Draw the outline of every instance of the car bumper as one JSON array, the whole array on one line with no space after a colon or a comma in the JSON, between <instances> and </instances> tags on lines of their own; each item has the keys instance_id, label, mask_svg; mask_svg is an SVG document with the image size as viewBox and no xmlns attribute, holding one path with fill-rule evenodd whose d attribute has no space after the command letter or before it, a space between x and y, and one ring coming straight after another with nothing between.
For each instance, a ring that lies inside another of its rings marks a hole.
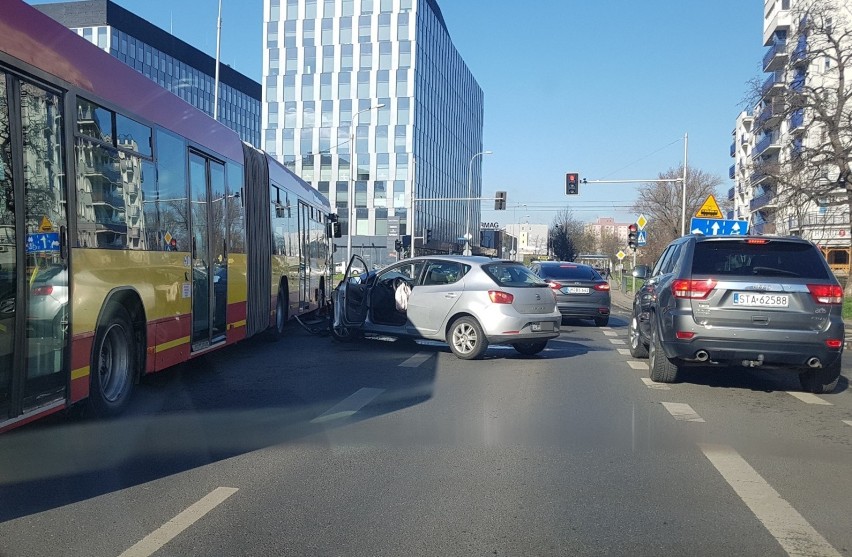
<instances>
[{"instance_id":1,"label":"car bumper","mask_svg":"<svg viewBox=\"0 0 852 557\"><path fill-rule=\"evenodd\" d=\"M590 305L568 304L558 304L558 309L563 317L585 317L590 318L602 316L608 316L610 313L610 309L609 305Z\"/></svg>"},{"instance_id":2,"label":"car bumper","mask_svg":"<svg viewBox=\"0 0 852 557\"><path fill-rule=\"evenodd\" d=\"M546 314L520 314L506 306L501 307L494 303L486 314L481 316L479 320L483 327L486 336L490 344L504 344L518 342L539 341L559 337L562 315L557 311Z\"/></svg>"}]
</instances>

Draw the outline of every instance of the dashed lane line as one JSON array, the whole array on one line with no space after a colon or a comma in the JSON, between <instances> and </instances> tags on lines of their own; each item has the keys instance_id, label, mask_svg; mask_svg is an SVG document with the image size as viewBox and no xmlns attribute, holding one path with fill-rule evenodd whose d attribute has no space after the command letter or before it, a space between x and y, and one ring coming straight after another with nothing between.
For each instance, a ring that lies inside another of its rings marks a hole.
<instances>
[{"instance_id":1,"label":"dashed lane line","mask_svg":"<svg viewBox=\"0 0 852 557\"><path fill-rule=\"evenodd\" d=\"M347 418L353 415L385 391L384 389L370 388L361 388L353 394L341 401L325 412L311 421L311 423L323 423L339 419Z\"/></svg>"},{"instance_id":2,"label":"dashed lane line","mask_svg":"<svg viewBox=\"0 0 852 557\"><path fill-rule=\"evenodd\" d=\"M642 377L641 380L648 388L658 390L671 390L667 384L655 382L649 378L645 377Z\"/></svg>"},{"instance_id":3,"label":"dashed lane line","mask_svg":"<svg viewBox=\"0 0 852 557\"><path fill-rule=\"evenodd\" d=\"M847 425L852 426L852 420L843 420L841 421Z\"/></svg>"},{"instance_id":4,"label":"dashed lane line","mask_svg":"<svg viewBox=\"0 0 852 557\"><path fill-rule=\"evenodd\" d=\"M787 553L792 556L823 556L840 557L840 553L808 523L806 519L784 499L731 447L722 445L698 444L704 454L735 492Z\"/></svg>"},{"instance_id":5,"label":"dashed lane line","mask_svg":"<svg viewBox=\"0 0 852 557\"><path fill-rule=\"evenodd\" d=\"M610 338L608 339L612 344L617 345L623 345L627 342L621 339Z\"/></svg>"},{"instance_id":6,"label":"dashed lane line","mask_svg":"<svg viewBox=\"0 0 852 557\"><path fill-rule=\"evenodd\" d=\"M639 370L648 370L649 368L648 363L640 361L628 360L627 363L632 369Z\"/></svg>"},{"instance_id":7,"label":"dashed lane line","mask_svg":"<svg viewBox=\"0 0 852 557\"><path fill-rule=\"evenodd\" d=\"M409 358L403 362L399 364L399 367L407 367L414 368L418 367L433 356L435 352L427 352L423 351L417 353Z\"/></svg>"},{"instance_id":8,"label":"dashed lane line","mask_svg":"<svg viewBox=\"0 0 852 557\"><path fill-rule=\"evenodd\" d=\"M618 336L618 333L614 331L605 331L607 330L603 331L603 334L608 337L614 337Z\"/></svg>"},{"instance_id":9,"label":"dashed lane line","mask_svg":"<svg viewBox=\"0 0 852 557\"><path fill-rule=\"evenodd\" d=\"M787 393L792 396L808 404L821 405L833 405L832 403L820 398L814 394L810 393L799 392L793 391L788 391Z\"/></svg>"},{"instance_id":10,"label":"dashed lane line","mask_svg":"<svg viewBox=\"0 0 852 557\"><path fill-rule=\"evenodd\" d=\"M219 487L208 494L122 553L119 557L147 557L153 554L178 535L238 491L238 488Z\"/></svg>"},{"instance_id":11,"label":"dashed lane line","mask_svg":"<svg viewBox=\"0 0 852 557\"><path fill-rule=\"evenodd\" d=\"M617 350L620 355L630 356L630 350L625 348L621 348L617 349Z\"/></svg>"},{"instance_id":12,"label":"dashed lane line","mask_svg":"<svg viewBox=\"0 0 852 557\"><path fill-rule=\"evenodd\" d=\"M705 420L698 415L688 404L684 403L662 402L662 404L666 409L676 420L700 423L705 423Z\"/></svg>"}]
</instances>

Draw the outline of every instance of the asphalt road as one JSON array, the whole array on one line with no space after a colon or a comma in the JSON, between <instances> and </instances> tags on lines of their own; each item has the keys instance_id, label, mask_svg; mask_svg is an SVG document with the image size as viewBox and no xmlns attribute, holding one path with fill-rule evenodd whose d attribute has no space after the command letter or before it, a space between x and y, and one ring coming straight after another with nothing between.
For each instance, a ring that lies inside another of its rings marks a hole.
<instances>
[{"instance_id":1,"label":"asphalt road","mask_svg":"<svg viewBox=\"0 0 852 557\"><path fill-rule=\"evenodd\" d=\"M796 377L755 370L694 369L675 385L651 384L646 363L626 356L626 313L601 329L581 320L563 325L561 334L539 357L521 357L510 348L490 347L485 361L458 361L444 345L372 340L343 344L293 326L281 341L252 340L150 378L137 388L130 410L123 417L105 422L64 415L0 436L0 556L233 555L846 555L852 552L852 396L846 370L836 393L818 396L801 394Z\"/></svg>"}]
</instances>

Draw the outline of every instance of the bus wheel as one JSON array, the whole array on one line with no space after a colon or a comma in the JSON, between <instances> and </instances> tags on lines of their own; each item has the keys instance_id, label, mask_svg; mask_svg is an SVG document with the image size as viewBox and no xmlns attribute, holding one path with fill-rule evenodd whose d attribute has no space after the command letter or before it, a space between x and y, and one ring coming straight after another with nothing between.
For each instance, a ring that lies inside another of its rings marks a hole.
<instances>
[{"instance_id":1,"label":"bus wheel","mask_svg":"<svg viewBox=\"0 0 852 557\"><path fill-rule=\"evenodd\" d=\"M288 313L288 306L289 296L287 290L280 290L276 307L276 332L278 336L283 336L289 318Z\"/></svg>"},{"instance_id":2,"label":"bus wheel","mask_svg":"<svg viewBox=\"0 0 852 557\"><path fill-rule=\"evenodd\" d=\"M90 405L97 416L109 416L119 414L128 404L135 380L136 347L130 315L124 307L116 303L110 303L104 313L105 317L97 329L93 348L90 372Z\"/></svg>"}]
</instances>

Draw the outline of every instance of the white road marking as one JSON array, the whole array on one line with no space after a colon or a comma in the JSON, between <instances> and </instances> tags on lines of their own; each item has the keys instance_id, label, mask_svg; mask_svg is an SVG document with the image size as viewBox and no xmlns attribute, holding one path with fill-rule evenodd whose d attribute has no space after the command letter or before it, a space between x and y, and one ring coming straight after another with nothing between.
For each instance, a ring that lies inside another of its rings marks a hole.
<instances>
[{"instance_id":1,"label":"white road marking","mask_svg":"<svg viewBox=\"0 0 852 557\"><path fill-rule=\"evenodd\" d=\"M604 327L600 327L600 329L605 331L607 330L611 330L613 329L609 326L602 326Z\"/></svg>"},{"instance_id":2,"label":"white road marking","mask_svg":"<svg viewBox=\"0 0 852 557\"><path fill-rule=\"evenodd\" d=\"M180 513L156 530L122 553L119 557L148 557L157 551L187 528L199 520L209 512L236 492L237 488L219 487Z\"/></svg>"},{"instance_id":3,"label":"white road marking","mask_svg":"<svg viewBox=\"0 0 852 557\"><path fill-rule=\"evenodd\" d=\"M641 381L649 388L657 390L670 390L670 388L667 384L655 382L649 378L645 377L641 377Z\"/></svg>"},{"instance_id":4,"label":"white road marking","mask_svg":"<svg viewBox=\"0 0 852 557\"><path fill-rule=\"evenodd\" d=\"M833 405L833 404L820 398L812 393L808 393L792 391L788 391L788 394L804 402L809 404L822 405Z\"/></svg>"},{"instance_id":5,"label":"white road marking","mask_svg":"<svg viewBox=\"0 0 852 557\"><path fill-rule=\"evenodd\" d=\"M785 500L731 447L698 443L701 450L727 482L769 532L790 556L841 556L838 552Z\"/></svg>"},{"instance_id":6,"label":"white road marking","mask_svg":"<svg viewBox=\"0 0 852 557\"><path fill-rule=\"evenodd\" d=\"M617 350L620 355L630 355L630 351L629 349L625 349L619 348Z\"/></svg>"},{"instance_id":7,"label":"white road marking","mask_svg":"<svg viewBox=\"0 0 852 557\"><path fill-rule=\"evenodd\" d=\"M662 402L662 404L666 409L676 420L681 421L698 422L703 423L706 421L698 415L689 405L684 403Z\"/></svg>"},{"instance_id":8,"label":"white road marking","mask_svg":"<svg viewBox=\"0 0 852 557\"><path fill-rule=\"evenodd\" d=\"M847 425L852 426L852 420L843 420L841 421Z\"/></svg>"},{"instance_id":9,"label":"white road marking","mask_svg":"<svg viewBox=\"0 0 852 557\"><path fill-rule=\"evenodd\" d=\"M648 370L649 368L648 363L646 362L631 360L627 361L627 363L632 369L639 370Z\"/></svg>"},{"instance_id":10,"label":"white road marking","mask_svg":"<svg viewBox=\"0 0 852 557\"><path fill-rule=\"evenodd\" d=\"M610 338L608 339L612 344L617 345L622 345L626 344L626 341L619 339Z\"/></svg>"},{"instance_id":11,"label":"white road marking","mask_svg":"<svg viewBox=\"0 0 852 557\"><path fill-rule=\"evenodd\" d=\"M606 331L606 330L602 332L605 336L612 337L618 336L618 333L614 331Z\"/></svg>"},{"instance_id":12,"label":"white road marking","mask_svg":"<svg viewBox=\"0 0 852 557\"><path fill-rule=\"evenodd\" d=\"M423 351L416 354L399 364L399 367L405 367L416 368L429 359L434 355L434 352L427 352Z\"/></svg>"},{"instance_id":13,"label":"white road marking","mask_svg":"<svg viewBox=\"0 0 852 557\"><path fill-rule=\"evenodd\" d=\"M361 388L356 392L335 405L324 413L312 420L311 423L323 423L352 416L362 408L368 404L382 393L385 389L367 388Z\"/></svg>"}]
</instances>

